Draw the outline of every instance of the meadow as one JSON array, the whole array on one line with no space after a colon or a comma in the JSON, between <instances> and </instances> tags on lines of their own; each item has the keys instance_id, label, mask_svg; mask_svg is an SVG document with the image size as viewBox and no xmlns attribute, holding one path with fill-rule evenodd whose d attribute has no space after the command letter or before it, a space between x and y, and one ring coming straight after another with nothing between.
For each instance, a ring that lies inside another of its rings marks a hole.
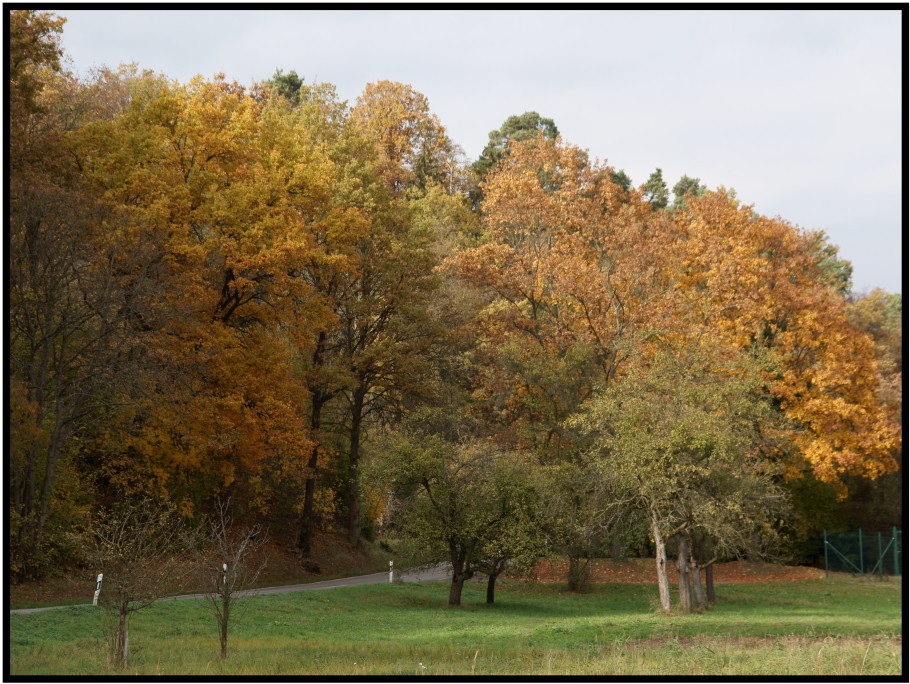
<instances>
[{"instance_id":1,"label":"meadow","mask_svg":"<svg viewBox=\"0 0 910 684\"><path fill-rule=\"evenodd\" d=\"M656 614L654 586L631 584L595 584L587 594L567 593L562 585L502 581L495 606L485 605L485 584L468 583L461 608L448 609L446 583L381 584L248 598L233 624L227 661L220 660L216 625L203 600L164 601L134 615L130 629L130 675L267 675L780 675L900 675L902 658L901 586L899 580L881 581L835 576L825 579L786 582L719 585L717 606L704 614ZM88 605L36 613L10 615L8 646L10 675L100 676L114 674L106 662L105 613Z\"/></svg>"}]
</instances>

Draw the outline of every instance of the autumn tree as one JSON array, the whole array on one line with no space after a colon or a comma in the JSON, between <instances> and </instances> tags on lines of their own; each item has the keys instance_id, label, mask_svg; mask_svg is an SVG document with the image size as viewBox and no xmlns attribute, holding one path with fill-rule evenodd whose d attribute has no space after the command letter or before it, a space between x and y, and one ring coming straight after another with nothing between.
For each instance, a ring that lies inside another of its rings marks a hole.
<instances>
[{"instance_id":1,"label":"autumn tree","mask_svg":"<svg viewBox=\"0 0 910 684\"><path fill-rule=\"evenodd\" d=\"M490 302L478 318L478 372L476 396L488 407L487 416L505 440L519 450L534 452L541 463L555 465L578 460L583 447L566 422L579 411L597 385L612 383L626 363L640 353L647 340L673 330L672 249L671 231L653 230L653 222L661 220L636 191L628 192L611 181L610 168L590 160L584 152L564 143L540 138L511 145L511 152L486 180L481 245L458 252L449 262L463 278L489 292ZM592 538L574 551L575 542L564 544L573 572L596 548ZM593 533L596 518L580 519L581 511L594 512L580 504L574 514L578 533Z\"/></svg>"},{"instance_id":2,"label":"autumn tree","mask_svg":"<svg viewBox=\"0 0 910 684\"><path fill-rule=\"evenodd\" d=\"M348 540L356 544L360 541L361 525L360 449L365 421L375 412L388 410L401 402L405 393L420 394L421 365L425 363L425 354L437 341L439 333L434 334L435 323L427 314L427 298L433 294L434 282L432 275L433 262L426 237L408 231L410 218L402 215L395 231L375 230L361 248L359 274L351 283L351 291L339 304L343 358L349 366L351 382L343 391L348 408L347 473Z\"/></svg>"},{"instance_id":3,"label":"autumn tree","mask_svg":"<svg viewBox=\"0 0 910 684\"><path fill-rule=\"evenodd\" d=\"M547 139L553 140L560 134L552 119L542 117L536 112L530 111L520 115L513 115L507 118L499 129L492 131L488 134L488 141L479 158L473 163L472 168L477 178L478 183L482 183L490 172L497 166L502 157L508 154L508 144L511 139L519 142L535 139L538 135L542 135ZM483 199L483 190L478 187L471 190L472 205L476 211Z\"/></svg>"},{"instance_id":4,"label":"autumn tree","mask_svg":"<svg viewBox=\"0 0 910 684\"><path fill-rule=\"evenodd\" d=\"M902 320L902 297L900 293L890 294L878 288L865 295L857 297L848 306L846 314L852 325L858 330L872 337L878 369L878 385L877 394L883 408L897 425L902 425L902 377L903 343ZM844 503L851 522L870 529L895 526L899 526L902 518L903 501L902 474L903 467L902 450L898 449L891 453L898 465L897 470L873 481L861 478L848 478L850 495Z\"/></svg>"},{"instance_id":5,"label":"autumn tree","mask_svg":"<svg viewBox=\"0 0 910 684\"><path fill-rule=\"evenodd\" d=\"M450 183L454 176L454 162L455 148L437 116L431 112L427 98L409 85L385 80L367 84L351 111L353 124L376 141L381 154L380 171L394 194L401 194L412 184L423 188L430 179L445 184Z\"/></svg>"},{"instance_id":6,"label":"autumn tree","mask_svg":"<svg viewBox=\"0 0 910 684\"><path fill-rule=\"evenodd\" d=\"M10 33L10 144L9 227L9 359L11 411L13 419L9 508L13 573L18 578L39 576L54 553L60 557L73 543L72 532L79 528L86 501L76 500L85 491L74 463L73 436L91 425L105 409L115 403L110 389L124 378L123 356L129 345L129 337L123 335L123 314L118 303L119 274L104 260L108 224L118 221L111 209L79 191L75 168L65 146L65 133L81 120L69 96L73 79L60 71L61 52L58 34L64 21L47 13L19 10L8 13ZM61 476L67 481L67 487L59 487Z\"/></svg>"},{"instance_id":7,"label":"autumn tree","mask_svg":"<svg viewBox=\"0 0 910 684\"><path fill-rule=\"evenodd\" d=\"M485 312L487 332L549 352L574 348L576 355L589 354L602 377L608 382L635 347L634 339L641 329L663 325L667 299L671 296L669 271L672 242L658 231L649 229L651 221L658 220L640 198L626 203L627 193L609 180L608 169L590 162L583 151L557 141L537 140L515 145L504 165L486 181L483 245L457 254L450 262L463 277L494 292L498 301Z\"/></svg>"},{"instance_id":8,"label":"autumn tree","mask_svg":"<svg viewBox=\"0 0 910 684\"><path fill-rule=\"evenodd\" d=\"M391 193L385 178L372 170L383 163L382 139L389 131L364 128L371 123L357 120L332 104L333 93L307 91L295 113L308 126L312 126L339 174L332 186L332 203L345 208L352 220L340 230L313 231L317 250L313 257L296 262L294 272L312 288L308 298L315 297L326 313L325 323L319 328L303 362L309 391L309 426L314 439L307 464L310 473L306 485L297 546L309 556L315 527L316 485L328 479L331 458L336 491L346 511L346 528L351 542L359 542L362 523L360 474L361 445L366 421L378 412L387 410L417 388L422 351L433 336L424 309L434 286L431 234L415 225L406 198ZM331 118L321 115L332 110Z\"/></svg>"},{"instance_id":9,"label":"autumn tree","mask_svg":"<svg viewBox=\"0 0 910 684\"><path fill-rule=\"evenodd\" d=\"M32 10L13 10L8 13L9 47L8 71L10 99L8 113L11 129L11 161L17 162L13 168L22 164L29 140L29 120L41 114L43 108L39 100L41 93L47 85L48 76L61 70L60 60L63 55L59 35L66 20L51 13Z\"/></svg>"},{"instance_id":10,"label":"autumn tree","mask_svg":"<svg viewBox=\"0 0 910 684\"><path fill-rule=\"evenodd\" d=\"M682 308L695 326L738 348L772 351L780 361L779 372L766 378L768 391L794 428L788 432L790 455L783 458L786 475L792 478L809 469L820 480L837 485L844 494L842 476L853 475L874 479L896 468L891 453L900 443L899 430L877 397L877 367L872 340L851 326L846 317L846 302L836 289L831 288L820 263L817 240L783 221L760 217L722 189L687 199L687 209L673 215L685 249L679 291L685 302Z\"/></svg>"},{"instance_id":11,"label":"autumn tree","mask_svg":"<svg viewBox=\"0 0 910 684\"><path fill-rule=\"evenodd\" d=\"M86 189L128 217L121 230L110 235L145 251L140 271L122 255L115 265L134 278L118 292L141 340L144 384L123 400L129 407L114 426L124 431L117 440L102 439L97 451L113 448L119 458L105 458L108 480L134 487L153 485L191 504L232 486L248 487L266 462L283 471L285 484L304 480L310 430L304 417L309 390L297 354L313 347L313 335L331 314L297 267L306 260L333 260L318 242L318 235L361 223L359 212L332 205L333 164L314 140L315 132L299 124L286 101L258 103L234 83L196 79L186 86L162 83L136 93L127 112L111 121L99 121L80 130L72 141L72 154L80 161Z\"/></svg>"}]
</instances>

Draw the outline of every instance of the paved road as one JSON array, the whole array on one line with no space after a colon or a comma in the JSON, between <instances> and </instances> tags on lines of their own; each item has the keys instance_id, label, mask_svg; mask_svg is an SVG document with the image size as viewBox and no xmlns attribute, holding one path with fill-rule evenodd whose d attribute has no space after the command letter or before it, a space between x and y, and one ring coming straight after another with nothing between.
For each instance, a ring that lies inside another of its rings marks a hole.
<instances>
[{"instance_id":1,"label":"paved road","mask_svg":"<svg viewBox=\"0 0 910 684\"><path fill-rule=\"evenodd\" d=\"M369 584L384 583L389 582L389 572L384 572L370 574L309 583L259 588L237 593L241 595L256 595L279 594L299 591L314 590ZM448 581L451 576L447 565L440 565L427 568L420 568L408 570L401 574L401 580L406 582L423 581ZM10 610L10 614L23 613L30 613L49 610L87 606L92 604L75 604L66 606L55 606ZM204 598L205 594L189 594L177 596L166 597L159 600L174 600L194 598Z\"/></svg>"}]
</instances>

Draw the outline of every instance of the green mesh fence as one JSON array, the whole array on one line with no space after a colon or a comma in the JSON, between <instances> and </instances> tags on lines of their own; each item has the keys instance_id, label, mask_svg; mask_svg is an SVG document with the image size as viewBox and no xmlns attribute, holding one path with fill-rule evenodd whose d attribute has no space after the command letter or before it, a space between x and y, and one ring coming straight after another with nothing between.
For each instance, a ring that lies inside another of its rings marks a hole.
<instances>
[{"instance_id":1,"label":"green mesh fence","mask_svg":"<svg viewBox=\"0 0 910 684\"><path fill-rule=\"evenodd\" d=\"M895 528L888 530L868 530L858 529L854 531L835 533L824 532L825 566L826 572L849 572L856 575L891 575L896 576L902 574L902 531Z\"/></svg>"}]
</instances>

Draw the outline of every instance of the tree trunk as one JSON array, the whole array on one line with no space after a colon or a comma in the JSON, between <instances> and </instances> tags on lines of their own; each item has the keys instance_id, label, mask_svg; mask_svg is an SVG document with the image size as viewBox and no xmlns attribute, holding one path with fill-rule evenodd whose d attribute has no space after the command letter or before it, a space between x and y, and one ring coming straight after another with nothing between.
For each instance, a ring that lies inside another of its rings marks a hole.
<instances>
[{"instance_id":1,"label":"tree trunk","mask_svg":"<svg viewBox=\"0 0 910 684\"><path fill-rule=\"evenodd\" d=\"M693 557L690 561L690 573L691 585L693 590L695 603L698 609L705 609L707 606L701 582L701 565L700 567Z\"/></svg>"},{"instance_id":2,"label":"tree trunk","mask_svg":"<svg viewBox=\"0 0 910 684\"><path fill-rule=\"evenodd\" d=\"M679 601L680 609L685 613L692 613L692 601L689 571L689 563L688 540L684 532L678 535L678 551L677 564Z\"/></svg>"},{"instance_id":3,"label":"tree trunk","mask_svg":"<svg viewBox=\"0 0 910 684\"><path fill-rule=\"evenodd\" d=\"M300 531L297 545L305 557L309 557L312 550L312 542L314 531L314 511L316 478L315 473L319 448L318 443L313 446L307 465L309 472L305 485L304 504L301 515L300 524Z\"/></svg>"},{"instance_id":4,"label":"tree trunk","mask_svg":"<svg viewBox=\"0 0 910 684\"><path fill-rule=\"evenodd\" d=\"M569 561L567 581L568 590L574 592L583 592L587 587L590 569L588 559L579 557L570 556Z\"/></svg>"},{"instance_id":5,"label":"tree trunk","mask_svg":"<svg viewBox=\"0 0 910 684\"><path fill-rule=\"evenodd\" d=\"M48 515L49 504L52 497L52 487L56 465L65 436L62 426L58 417L53 433L45 465L45 472L42 484L39 515L35 532L34 545L35 549L40 547Z\"/></svg>"},{"instance_id":6,"label":"tree trunk","mask_svg":"<svg viewBox=\"0 0 910 684\"><path fill-rule=\"evenodd\" d=\"M118 614L118 623L112 646L112 664L115 669L121 670L126 669L128 662L128 613L121 608Z\"/></svg>"},{"instance_id":7,"label":"tree trunk","mask_svg":"<svg viewBox=\"0 0 910 684\"><path fill-rule=\"evenodd\" d=\"M660 605L663 612L671 612L668 572L665 541L660 531L656 513L652 508L651 513L652 533L654 540L656 565Z\"/></svg>"},{"instance_id":8,"label":"tree trunk","mask_svg":"<svg viewBox=\"0 0 910 684\"><path fill-rule=\"evenodd\" d=\"M314 511L316 480L316 471L319 453L319 437L318 432L321 425L321 410L329 398L325 393L314 392L312 399L310 427L312 436L315 441L307 464L308 470L307 479L305 485L304 503L300 521L300 530L297 544L305 557L310 557L312 550L312 542L315 526Z\"/></svg>"},{"instance_id":9,"label":"tree trunk","mask_svg":"<svg viewBox=\"0 0 910 684\"><path fill-rule=\"evenodd\" d=\"M494 604L495 586L496 580L499 573L491 573L488 577L487 589L486 596L486 604Z\"/></svg>"},{"instance_id":10,"label":"tree trunk","mask_svg":"<svg viewBox=\"0 0 910 684\"><path fill-rule=\"evenodd\" d=\"M450 606L461 606L461 598L464 582L472 577L473 571L467 570L465 556L460 554L456 549L450 549L450 555L453 571L448 604Z\"/></svg>"},{"instance_id":11,"label":"tree trunk","mask_svg":"<svg viewBox=\"0 0 910 684\"><path fill-rule=\"evenodd\" d=\"M716 604L716 599L713 574L713 564L710 564L705 567L706 597L708 604Z\"/></svg>"},{"instance_id":12,"label":"tree trunk","mask_svg":"<svg viewBox=\"0 0 910 684\"><path fill-rule=\"evenodd\" d=\"M355 392L352 398L351 409L351 424L349 436L350 445L349 464L349 477L347 497L348 509L348 539L351 544L359 545L361 537L361 515L359 477L359 450L365 393L365 388L359 387Z\"/></svg>"},{"instance_id":13,"label":"tree trunk","mask_svg":"<svg viewBox=\"0 0 910 684\"><path fill-rule=\"evenodd\" d=\"M461 605L461 596L464 582L461 573L453 574L451 583L448 604L451 607Z\"/></svg>"},{"instance_id":14,"label":"tree trunk","mask_svg":"<svg viewBox=\"0 0 910 684\"><path fill-rule=\"evenodd\" d=\"M231 598L229 594L226 596L222 593L222 611L220 623L220 642L221 650L220 655L221 659L227 659L228 632L230 613L230 604Z\"/></svg>"}]
</instances>

